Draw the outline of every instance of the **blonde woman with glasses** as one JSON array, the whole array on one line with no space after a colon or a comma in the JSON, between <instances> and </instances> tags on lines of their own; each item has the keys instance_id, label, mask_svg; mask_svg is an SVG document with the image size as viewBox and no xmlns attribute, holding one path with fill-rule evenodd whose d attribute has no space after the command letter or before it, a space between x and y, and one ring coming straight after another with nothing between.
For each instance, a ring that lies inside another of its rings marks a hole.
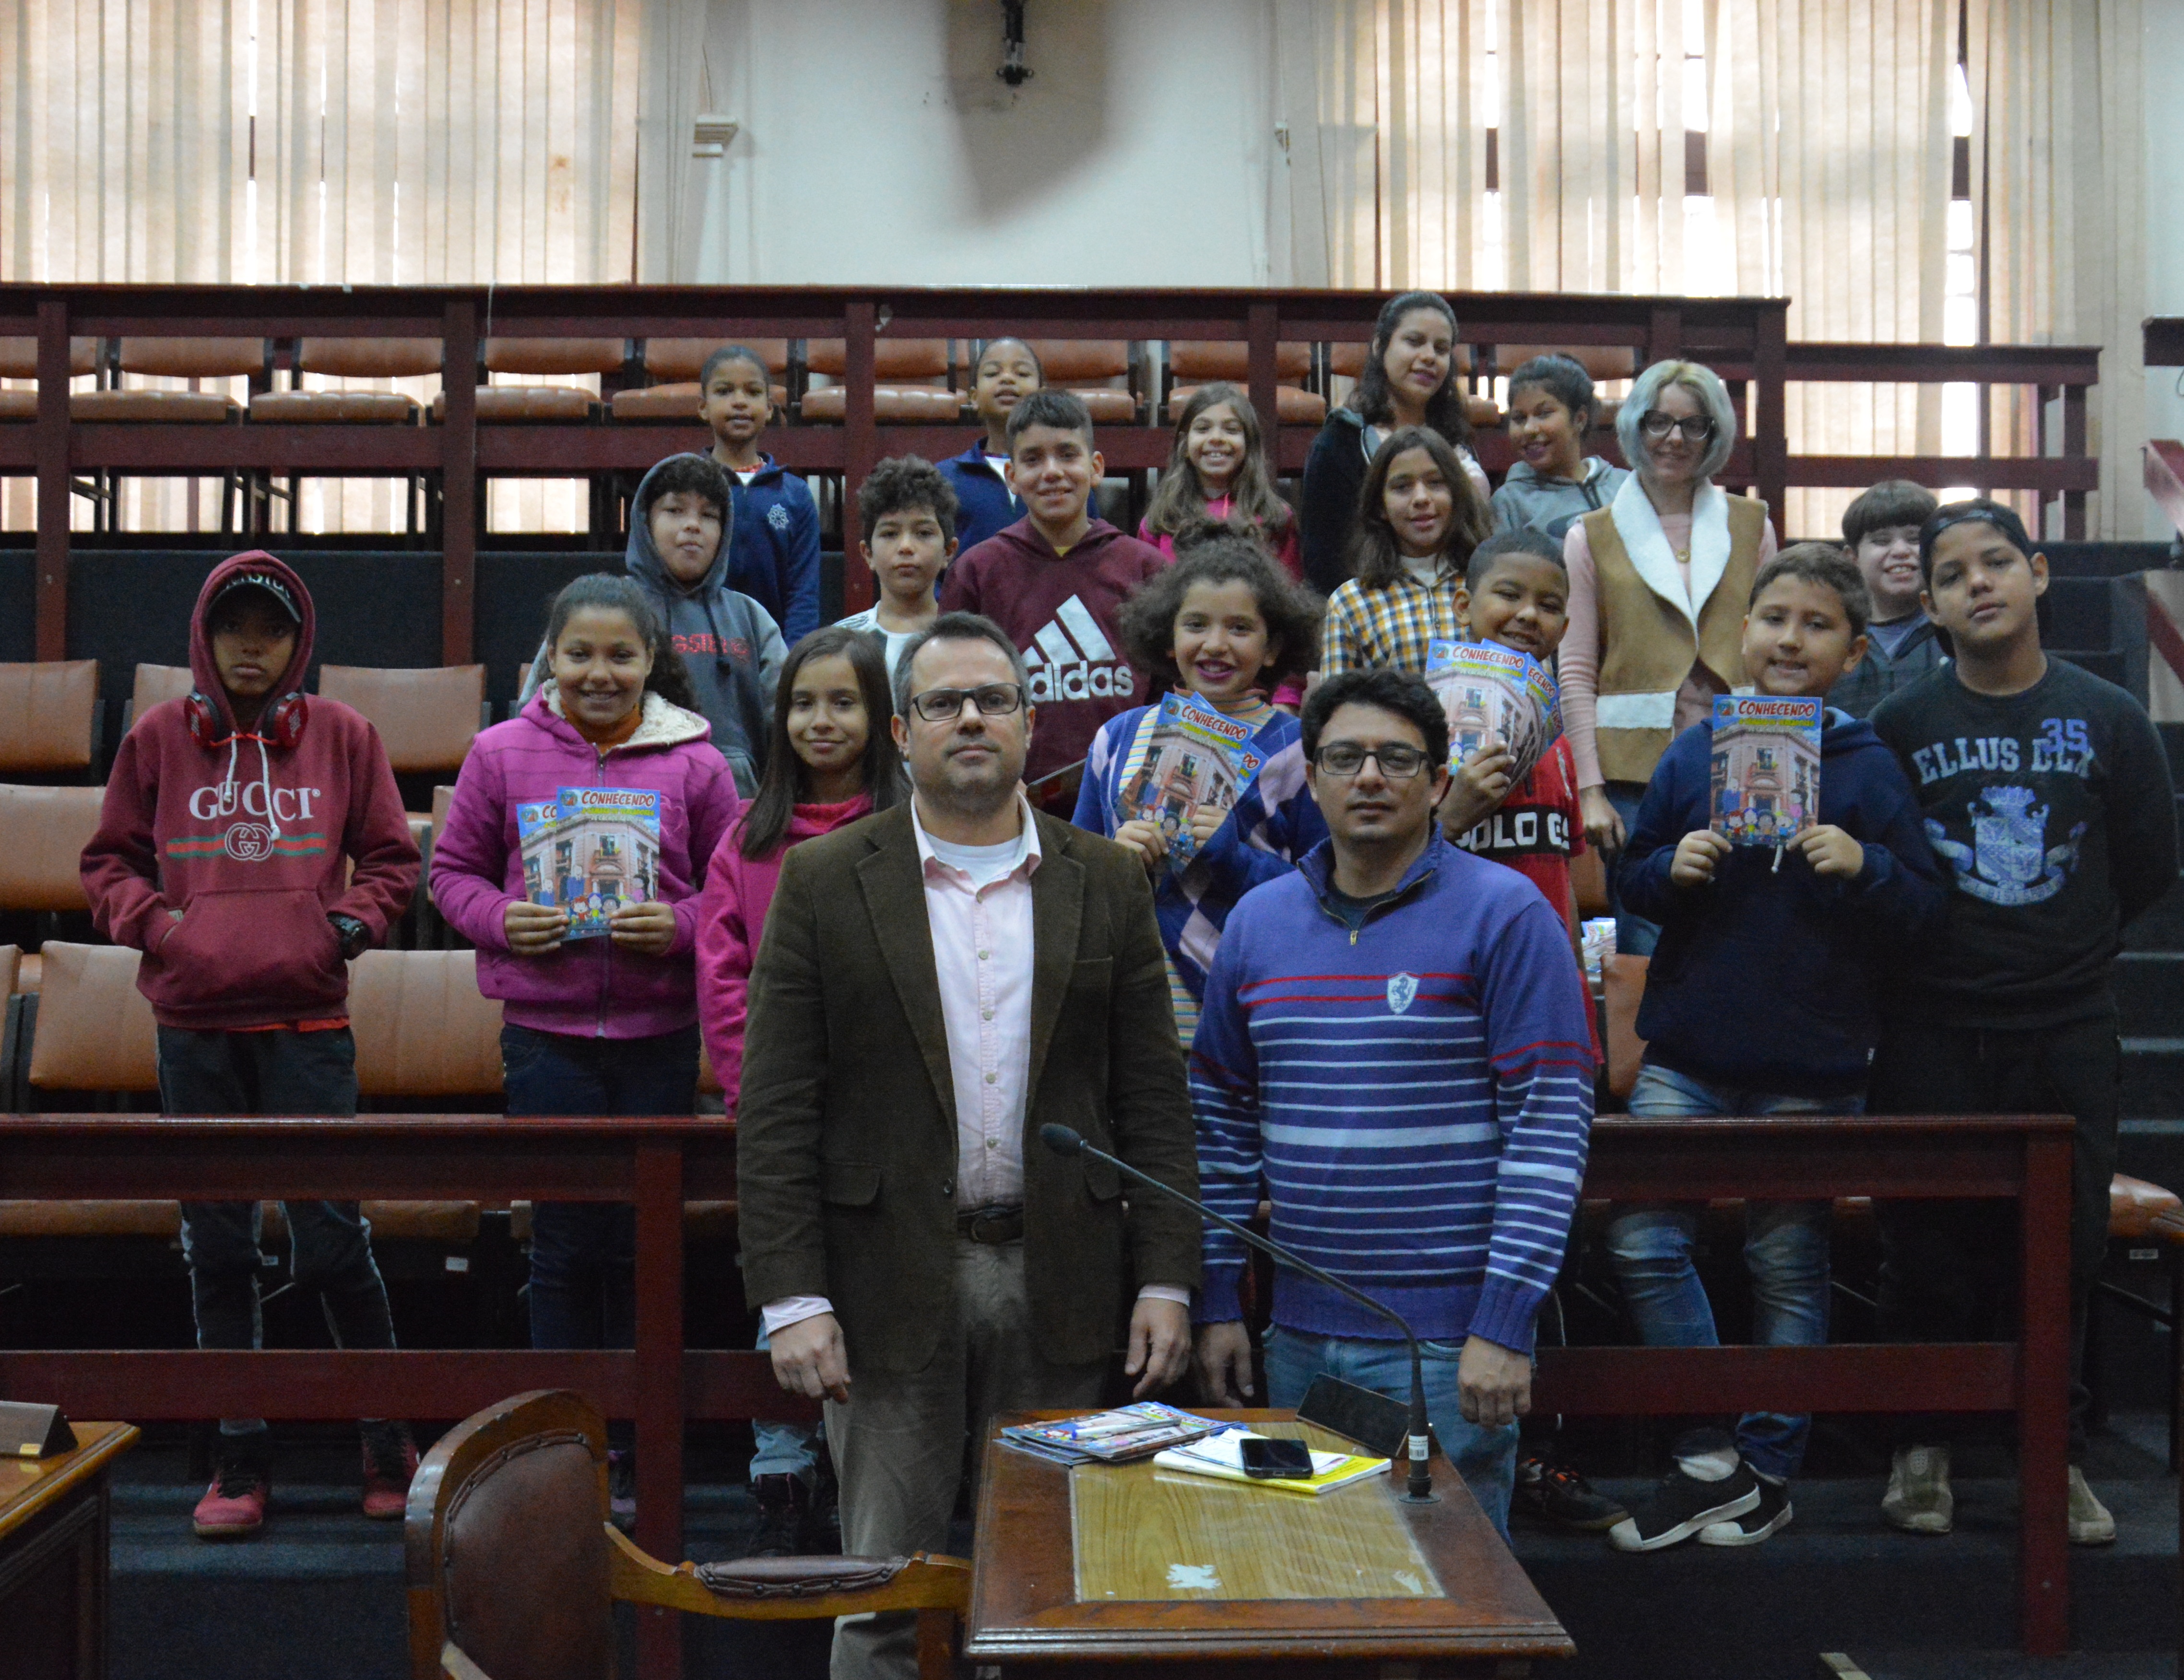
<instances>
[{"instance_id":1,"label":"blonde woman with glasses","mask_svg":"<svg viewBox=\"0 0 2184 1680\"><path fill-rule=\"evenodd\" d=\"M1575 758L1587 839L1611 858L1618 849L1659 757L1676 734L1709 716L1713 699L1741 681L1741 631L1754 577L1777 546L1764 502L1723 492L1712 479L1730 458L1739 426L1721 379L1699 363L1663 360L1641 372L1616 415L1618 440L1633 471L1608 504L1569 527L1563 548L1569 581L1569 625L1559 654L1565 724ZM1617 903L1618 950L1649 955L1658 929L1623 911Z\"/></svg>"}]
</instances>

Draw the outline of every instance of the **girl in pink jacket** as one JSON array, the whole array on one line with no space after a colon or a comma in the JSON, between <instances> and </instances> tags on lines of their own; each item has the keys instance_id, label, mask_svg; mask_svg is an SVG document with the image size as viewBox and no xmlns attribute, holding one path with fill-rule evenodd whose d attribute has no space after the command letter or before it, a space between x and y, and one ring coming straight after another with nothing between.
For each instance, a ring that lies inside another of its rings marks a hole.
<instances>
[{"instance_id":1,"label":"girl in pink jacket","mask_svg":"<svg viewBox=\"0 0 2184 1680\"><path fill-rule=\"evenodd\" d=\"M907 790L889 724L894 712L882 636L838 626L814 631L789 650L779 681L764 776L751 803L713 853L699 903L697 959L699 1015L708 1053L731 1115L738 1104L750 972L786 850L804 840L830 832L904 798ZM812 1425L755 1420L751 1484L765 1519L752 1552L759 1555L800 1554L827 1549L826 1514L832 1480L821 1475L818 1432Z\"/></svg>"}]
</instances>

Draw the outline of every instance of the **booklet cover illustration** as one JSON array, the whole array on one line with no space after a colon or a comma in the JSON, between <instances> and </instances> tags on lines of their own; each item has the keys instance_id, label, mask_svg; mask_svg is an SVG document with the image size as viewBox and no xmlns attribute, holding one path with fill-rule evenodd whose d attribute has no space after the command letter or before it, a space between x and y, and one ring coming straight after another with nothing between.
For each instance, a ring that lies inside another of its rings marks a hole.
<instances>
[{"instance_id":1,"label":"booklet cover illustration","mask_svg":"<svg viewBox=\"0 0 2184 1680\"><path fill-rule=\"evenodd\" d=\"M1451 762L1459 762L1482 746L1506 746L1515 761L1510 776L1513 787L1528 776L1562 732L1558 689L1554 679L1540 663L1518 651L1489 643L1437 640L1429 643L1425 679L1440 700L1449 721Z\"/></svg>"},{"instance_id":2,"label":"booklet cover illustration","mask_svg":"<svg viewBox=\"0 0 2184 1680\"><path fill-rule=\"evenodd\" d=\"M1729 694L1713 700L1710 801L1711 828L1735 844L1775 847L1785 843L1817 820L1823 703L1819 699Z\"/></svg>"},{"instance_id":3,"label":"booklet cover illustration","mask_svg":"<svg viewBox=\"0 0 2184 1680\"><path fill-rule=\"evenodd\" d=\"M1157 824L1167 839L1171 867L1187 865L1198 848L1190 829L1193 815L1204 806L1228 812L1258 772L1263 756L1251 746L1254 727L1215 710L1188 693L1172 693L1149 712L1133 743L1117 799L1117 821L1146 821Z\"/></svg>"},{"instance_id":4,"label":"booklet cover illustration","mask_svg":"<svg viewBox=\"0 0 2184 1680\"><path fill-rule=\"evenodd\" d=\"M649 901L655 895L659 855L659 793L653 790L569 787L558 790L554 800L519 803L517 809L519 843L524 873L524 896L532 903L566 910L570 916L565 940L604 936L616 910Z\"/></svg>"}]
</instances>

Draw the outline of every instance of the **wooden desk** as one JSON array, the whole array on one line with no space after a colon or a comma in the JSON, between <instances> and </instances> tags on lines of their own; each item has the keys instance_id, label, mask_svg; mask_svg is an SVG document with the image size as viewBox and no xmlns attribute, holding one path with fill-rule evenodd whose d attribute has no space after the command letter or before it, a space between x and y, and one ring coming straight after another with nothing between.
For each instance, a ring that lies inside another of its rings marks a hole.
<instances>
[{"instance_id":1,"label":"wooden desk","mask_svg":"<svg viewBox=\"0 0 2184 1680\"><path fill-rule=\"evenodd\" d=\"M1534 1658L1572 1655L1575 1648L1450 1465L1438 1456L1431 1462L1437 1504L1403 1505L1394 1474L1312 1498L1158 1470L1150 1463L1066 1469L1006 1449L989 1436L980 1482L972 1605L963 1655L973 1665L999 1665L1011 1680L1158 1659L1162 1680L1224 1680L1276 1668L1285 1676L1352 1674L1389 1661L1412 1664L1420 1676L1528 1675ZM1209 1412L1340 1451L1351 1444L1278 1410ZM1002 1426L1057 1411L996 1419Z\"/></svg>"},{"instance_id":2,"label":"wooden desk","mask_svg":"<svg viewBox=\"0 0 2184 1680\"><path fill-rule=\"evenodd\" d=\"M139 1431L126 1423L75 1423L79 1446L69 1454L38 1461L0 1457L0 1680L103 1680L107 1672L106 1638L109 1517L109 1468L136 1440Z\"/></svg>"}]
</instances>

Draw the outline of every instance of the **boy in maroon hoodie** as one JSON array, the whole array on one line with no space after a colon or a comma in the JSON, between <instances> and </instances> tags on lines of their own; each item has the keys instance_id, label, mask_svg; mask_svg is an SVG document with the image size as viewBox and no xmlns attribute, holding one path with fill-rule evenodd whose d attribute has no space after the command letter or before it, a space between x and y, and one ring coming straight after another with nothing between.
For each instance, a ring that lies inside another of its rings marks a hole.
<instances>
[{"instance_id":1,"label":"boy in maroon hoodie","mask_svg":"<svg viewBox=\"0 0 2184 1680\"><path fill-rule=\"evenodd\" d=\"M1066 818L1074 807L1076 776L1059 774L1081 765L1101 726L1119 713L1147 704L1149 676L1128 663L1116 610L1137 586L1169 563L1161 551L1089 514L1090 494L1105 473L1085 404L1066 390L1044 389L1020 399L1006 420L1009 486L1027 508L1027 516L964 553L950 570L940 592L940 610L981 613L1000 625L1024 654L1038 719L1023 776L1034 800Z\"/></svg>"},{"instance_id":2,"label":"boy in maroon hoodie","mask_svg":"<svg viewBox=\"0 0 2184 1680\"><path fill-rule=\"evenodd\" d=\"M251 551L222 562L206 581L192 615L190 657L197 692L147 710L116 753L99 826L80 865L99 932L143 953L137 981L156 1015L161 1107L167 1115L354 1115L358 1096L345 963L378 940L408 904L421 865L386 754L372 726L348 706L302 692L315 638L314 604L295 573L269 554ZM383 1349L395 1346L387 1295L357 1202L286 1202L295 1282L319 1296L340 1346ZM252 1349L260 1344L259 1203L183 1202L183 1239L201 1349ZM269 1435L262 1418L222 1421L218 1473L192 1516L203 1538L248 1538L262 1527L270 1490ZM372 1419L364 1422L364 1512L388 1521L402 1516L417 1453L403 1423Z\"/></svg>"}]
</instances>

